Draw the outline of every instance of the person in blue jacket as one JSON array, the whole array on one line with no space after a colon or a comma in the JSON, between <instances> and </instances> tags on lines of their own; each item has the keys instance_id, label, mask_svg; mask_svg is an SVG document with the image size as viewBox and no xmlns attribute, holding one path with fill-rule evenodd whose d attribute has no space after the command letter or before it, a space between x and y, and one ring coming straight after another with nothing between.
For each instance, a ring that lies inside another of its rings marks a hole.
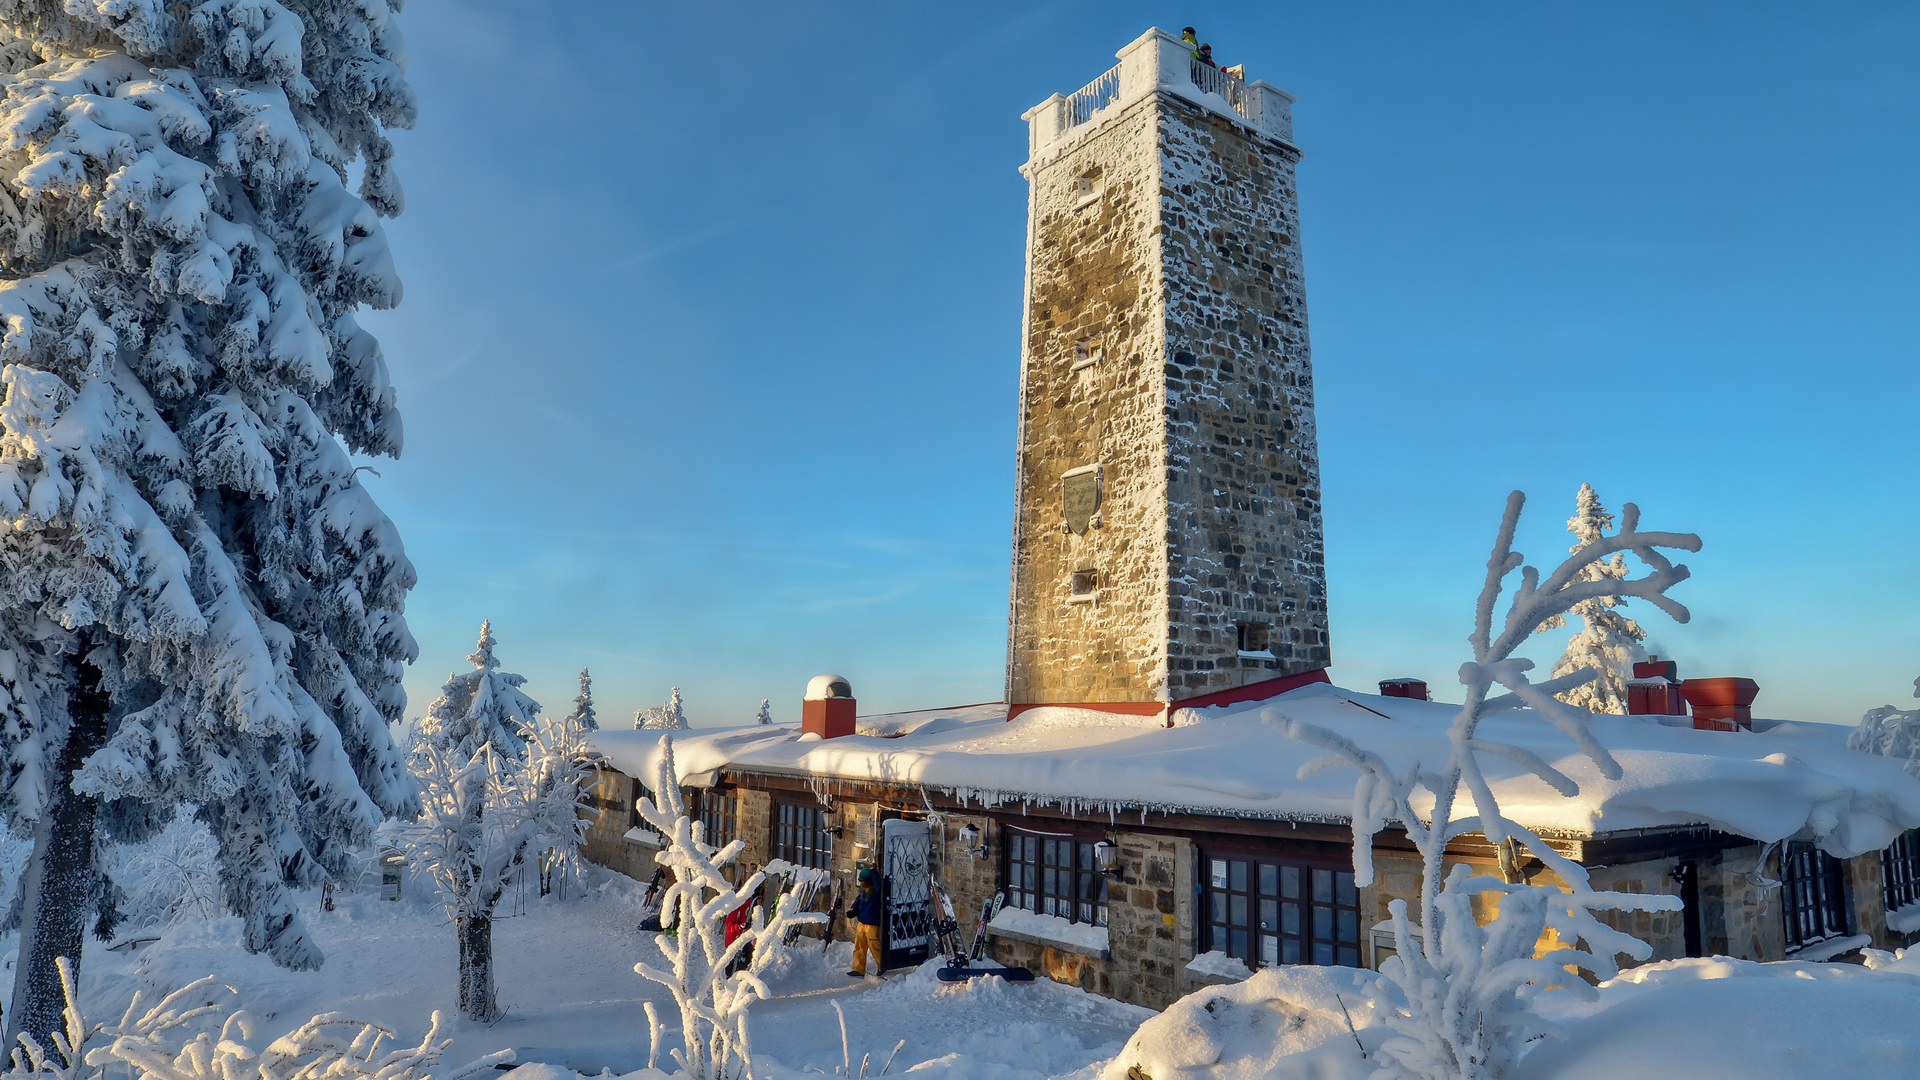
<instances>
[{"instance_id":1,"label":"person in blue jacket","mask_svg":"<svg viewBox=\"0 0 1920 1080\"><path fill-rule=\"evenodd\" d=\"M873 958L876 974L883 972L882 959L881 928L884 918L884 907L874 869L863 868L858 871L859 893L849 904L855 923L853 968L846 973L853 977L865 977L868 956Z\"/></svg>"}]
</instances>

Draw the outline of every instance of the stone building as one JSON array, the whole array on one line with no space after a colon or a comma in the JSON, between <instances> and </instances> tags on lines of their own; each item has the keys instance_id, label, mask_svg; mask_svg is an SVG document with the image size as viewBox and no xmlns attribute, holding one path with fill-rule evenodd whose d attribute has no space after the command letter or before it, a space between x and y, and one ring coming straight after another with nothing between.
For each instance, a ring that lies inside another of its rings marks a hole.
<instances>
[{"instance_id":1,"label":"stone building","mask_svg":"<svg viewBox=\"0 0 1920 1080\"><path fill-rule=\"evenodd\" d=\"M1330 685L1321 508L1290 105L1285 92L1194 63L1177 40L1155 29L1121 50L1118 66L1072 96L1056 95L1029 112L1029 268L1023 340L1007 703L855 719L846 681L808 709L806 724L675 733L676 782L713 842L741 841L741 869L785 861L843 875L874 865L888 886L888 965L927 958L930 883L952 895L967 930L997 894L1009 907L988 929L989 956L1101 994L1160 1008L1198 986L1276 963L1375 966L1389 953L1388 903L1417 895L1418 864L1403 834L1374 838L1375 885L1360 888L1353 873L1352 773L1298 774L1316 751L1284 738L1270 720L1301 717L1391 754L1440 759L1453 709L1400 686L1395 697L1353 693ZM1581 783L1581 798L1561 799L1521 769L1487 777L1507 814L1588 870L1597 888L1678 896L1680 911L1624 915L1619 927L1652 944L1654 959L1715 954L1755 959L1823 958L1865 945L1906 945L1920 918L1920 787L1893 762L1846 749L1839 728L1679 716L1594 716L1595 737L1623 755L1623 776L1604 782L1545 722L1534 752ZM632 809L659 771L661 732L596 731L590 740L604 756L586 857L647 881L658 841ZM1557 884L1539 862L1504 860L1480 837L1461 838L1449 855L1478 873Z\"/></svg>"},{"instance_id":2,"label":"stone building","mask_svg":"<svg viewBox=\"0 0 1920 1080\"><path fill-rule=\"evenodd\" d=\"M1088 990L1157 1009L1197 987L1266 964L1379 965L1393 945L1385 927L1392 898L1416 899L1419 865L1403 834L1383 833L1374 840L1375 885L1356 886L1349 821L1354 773L1296 774L1318 751L1289 739L1266 720L1286 714L1401 753L1438 753L1456 706L1313 684L1266 701L1193 711L1170 728L1160 718L1041 706L1009 721L1003 704L860 718L852 735L824 740L789 725L675 733L675 755L689 807L715 842L742 841L742 868L782 861L831 869L850 885L856 867L875 866L890 884L889 965L926 959L927 880L952 894L966 930L997 893L1011 909L988 928L988 956ZM1741 731L1696 731L1687 717L1595 716L1595 735L1623 761L1621 780L1603 783L1566 740L1542 720L1529 747L1582 784L1581 799L1554 796L1521 770L1488 774L1506 812L1588 870L1596 888L1678 896L1680 911L1627 914L1615 925L1652 944L1654 960L1718 954L1756 960L1823 959L1864 946L1903 947L1920 924L1920 822L1920 785L1894 762L1845 748L1845 728L1760 721ZM631 810L643 776L657 775L659 731L597 731L590 740L607 757L586 856L646 881L656 842ZM1557 885L1551 870L1530 858L1506 865L1480 837L1454 842L1449 857L1478 873Z\"/></svg>"},{"instance_id":3,"label":"stone building","mask_svg":"<svg viewBox=\"0 0 1920 1080\"><path fill-rule=\"evenodd\" d=\"M1015 706L1073 703L1146 714L1204 697L1322 671L1329 661L1322 523L1307 318L1289 94L1194 62L1178 39L1154 29L1119 52L1120 64L1072 96L1055 95L1030 111L1028 270L1022 358L1007 700Z\"/></svg>"}]
</instances>

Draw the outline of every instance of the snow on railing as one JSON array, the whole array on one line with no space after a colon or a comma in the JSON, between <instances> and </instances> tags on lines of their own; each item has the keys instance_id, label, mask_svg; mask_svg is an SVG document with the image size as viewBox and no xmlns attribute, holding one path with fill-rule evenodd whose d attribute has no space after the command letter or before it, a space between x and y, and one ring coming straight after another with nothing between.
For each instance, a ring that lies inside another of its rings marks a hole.
<instances>
[{"instance_id":1,"label":"snow on railing","mask_svg":"<svg viewBox=\"0 0 1920 1080\"><path fill-rule=\"evenodd\" d=\"M1121 84L1121 65L1116 65L1083 88L1066 98L1064 131L1088 123L1095 113L1111 104L1120 96Z\"/></svg>"},{"instance_id":2,"label":"snow on railing","mask_svg":"<svg viewBox=\"0 0 1920 1080\"><path fill-rule=\"evenodd\" d=\"M1239 68L1230 72L1192 59L1189 45L1162 30L1152 29L1117 54L1121 62L1070 96L1054 94L1022 116L1030 122L1029 153L1037 155L1075 131L1096 124L1101 115L1160 89L1224 112L1255 129L1289 142L1292 137L1290 95L1262 81L1245 81ZM1209 100L1225 104L1224 111L1208 104Z\"/></svg>"},{"instance_id":3,"label":"snow on railing","mask_svg":"<svg viewBox=\"0 0 1920 1080\"><path fill-rule=\"evenodd\" d=\"M1191 62L1191 81L1201 93L1213 93L1226 100L1235 112L1248 119L1258 120L1258 112L1249 106L1249 96L1245 82L1222 69L1196 60Z\"/></svg>"}]
</instances>

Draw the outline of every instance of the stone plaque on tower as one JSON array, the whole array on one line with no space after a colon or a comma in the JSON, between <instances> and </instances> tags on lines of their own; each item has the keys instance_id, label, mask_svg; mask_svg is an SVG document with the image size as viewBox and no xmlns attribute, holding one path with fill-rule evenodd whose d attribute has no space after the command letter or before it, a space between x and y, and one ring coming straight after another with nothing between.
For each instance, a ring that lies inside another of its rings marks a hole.
<instances>
[{"instance_id":1,"label":"stone plaque on tower","mask_svg":"<svg viewBox=\"0 0 1920 1080\"><path fill-rule=\"evenodd\" d=\"M1318 462L1295 174L1289 94L1193 61L1176 37L1154 29L1120 51L1118 65L1073 95L1055 95L1030 111L1028 268L1022 356L1014 563L1009 637L1008 700L1014 710L1035 704L1089 704L1138 712L1160 705L1252 691L1326 668L1329 658ZM1239 647L1248 626L1261 627L1271 654Z\"/></svg>"},{"instance_id":2,"label":"stone plaque on tower","mask_svg":"<svg viewBox=\"0 0 1920 1080\"><path fill-rule=\"evenodd\" d=\"M1068 529L1075 535L1085 534L1091 526L1094 514L1099 510L1100 478L1095 469L1082 469L1067 473L1062 480L1062 499L1064 515Z\"/></svg>"}]
</instances>

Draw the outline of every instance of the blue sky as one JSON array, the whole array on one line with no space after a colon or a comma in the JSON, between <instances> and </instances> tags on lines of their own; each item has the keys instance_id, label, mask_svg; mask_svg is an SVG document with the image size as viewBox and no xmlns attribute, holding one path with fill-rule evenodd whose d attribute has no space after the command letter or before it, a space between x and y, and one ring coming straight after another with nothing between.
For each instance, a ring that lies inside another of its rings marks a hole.
<instances>
[{"instance_id":1,"label":"blue sky","mask_svg":"<svg viewBox=\"0 0 1920 1080\"><path fill-rule=\"evenodd\" d=\"M383 341L407 421L407 452L371 482L421 573L407 612L422 652L407 681L418 714L491 617L505 662L552 711L564 711L581 665L593 668L603 723L617 724L679 684L696 725L746 722L763 696L789 720L810 674L849 675L866 711L991 700L1001 696L1024 233L1025 108L1090 81L1145 27L1196 24L1220 57L1293 92L1322 457L1335 680L1351 687L1410 674L1449 698L1505 492L1530 493L1519 546L1537 563L1557 563L1578 484L1591 481L1609 506L1637 501L1646 526L1699 532L1685 627L1637 606L1655 648L1689 674L1755 677L1759 713L1838 721L1907 696L1920 669L1915 418L1920 299L1920 6L1723 4L719 5L412 0L404 16L422 119L397 140L409 209L388 227L407 289L401 308L364 319Z\"/></svg>"}]
</instances>

